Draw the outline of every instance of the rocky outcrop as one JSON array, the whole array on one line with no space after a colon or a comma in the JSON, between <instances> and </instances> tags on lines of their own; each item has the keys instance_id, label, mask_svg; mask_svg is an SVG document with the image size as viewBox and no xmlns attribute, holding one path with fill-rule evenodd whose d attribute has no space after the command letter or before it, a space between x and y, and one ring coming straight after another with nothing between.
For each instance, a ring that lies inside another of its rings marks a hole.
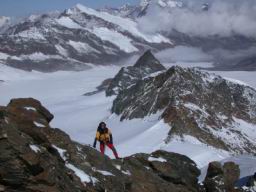
<instances>
[{"instance_id":1,"label":"rocky outcrop","mask_svg":"<svg viewBox=\"0 0 256 192\"><path fill-rule=\"evenodd\" d=\"M248 127L256 124L256 91L252 88L248 86L229 81L213 74L206 73L196 69L188 68L183 68L176 66L154 77L150 77L143 80L139 81L134 85L127 89L119 93L113 104L112 112L121 116L121 120L127 119L142 118L161 111L160 118L170 125L170 131L168 136L166 142L170 141L173 137L179 137L182 141L188 135L195 137L201 142L219 148L241 153L245 152L256 153L256 147L252 141L255 139L253 135L248 135L249 130ZM243 128L241 124L247 123L251 124Z\"/></svg>"},{"instance_id":2,"label":"rocky outcrop","mask_svg":"<svg viewBox=\"0 0 256 192\"><path fill-rule=\"evenodd\" d=\"M119 160L111 160L106 156L102 156L99 152L92 148L72 141L68 135L62 131L58 129L51 128L49 124L53 116L40 102L31 98L24 99L14 99L5 107L0 107L0 191L39 192L51 191L56 192L80 192L85 191L92 192L96 191L131 192L146 192L150 191L154 192L161 191L186 192L199 191L199 187L197 178L200 173L194 162L185 156L173 153L169 153L164 151L157 151L151 154L138 154Z\"/></svg>"},{"instance_id":3,"label":"rocky outcrop","mask_svg":"<svg viewBox=\"0 0 256 192\"><path fill-rule=\"evenodd\" d=\"M49 129L49 122L53 117L38 101L31 99L15 99L6 107L0 107L0 149L1 153L0 158L0 184L4 191L52 191L81 191L85 190L85 187L75 175L67 169L63 161L54 146L49 140L43 130L45 129Z\"/></svg>"},{"instance_id":4,"label":"rocky outcrop","mask_svg":"<svg viewBox=\"0 0 256 192\"><path fill-rule=\"evenodd\" d=\"M14 192L43 192L47 191L52 192L97 192L101 191L124 192L189 192L231 192L235 191L234 186L235 181L239 178L239 167L230 161L222 165L216 161L209 164L208 172L203 185L199 185L198 178L200 171L192 160L185 156L160 150L149 154L142 153L133 155L120 160L112 160L97 151L89 146L80 144L71 140L69 136L59 129L51 128L49 123L54 116L38 101L31 98L24 99L14 99L5 107L0 107L0 191Z\"/></svg>"},{"instance_id":5,"label":"rocky outcrop","mask_svg":"<svg viewBox=\"0 0 256 192\"><path fill-rule=\"evenodd\" d=\"M235 189L235 182L239 179L240 173L239 166L232 162L228 162L226 163L222 166L220 162L213 162L211 163L210 163L208 168L207 175L204 181L205 189L206 187L206 192L223 192L221 191L234 192L239 190Z\"/></svg>"},{"instance_id":6,"label":"rocky outcrop","mask_svg":"<svg viewBox=\"0 0 256 192\"><path fill-rule=\"evenodd\" d=\"M109 96L116 95L120 92L126 89L135 84L140 80L154 73L162 71L166 69L153 55L150 50L148 50L141 56L135 64L135 65L127 67L123 67L111 81L107 89L106 90L106 95Z\"/></svg>"}]
</instances>

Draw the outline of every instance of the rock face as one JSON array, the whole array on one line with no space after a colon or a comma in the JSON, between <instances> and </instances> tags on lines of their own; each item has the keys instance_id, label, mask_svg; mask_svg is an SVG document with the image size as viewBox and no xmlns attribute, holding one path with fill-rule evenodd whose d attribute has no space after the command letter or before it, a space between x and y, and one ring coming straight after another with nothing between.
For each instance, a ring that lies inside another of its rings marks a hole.
<instances>
[{"instance_id":1,"label":"rock face","mask_svg":"<svg viewBox=\"0 0 256 192\"><path fill-rule=\"evenodd\" d=\"M38 192L42 191L57 192L94 192L99 191L126 192L169 192L170 190L174 192L188 192L199 191L199 187L197 178L200 173L194 162L185 156L173 153L169 153L164 151L157 151L151 154L138 154L128 157L123 160L112 160L90 147L72 141L68 135L62 131L58 129L51 128L49 124L53 116L47 109L42 106L40 102L31 98L25 99L15 99L10 102L7 107L0 107L0 191Z\"/></svg>"},{"instance_id":2,"label":"rock face","mask_svg":"<svg viewBox=\"0 0 256 192\"><path fill-rule=\"evenodd\" d=\"M252 141L256 138L254 134L249 134L256 122L256 91L252 88L245 85L235 83L218 76L195 69L183 68L176 66L154 77L150 77L139 81L134 85L127 89L119 93L113 104L112 112L121 116L121 120L137 118L143 118L161 111L161 118L170 125L170 131L166 142L175 137L185 140L187 135L194 137L203 143L219 148L240 153L247 152L256 153L256 148Z\"/></svg>"},{"instance_id":3,"label":"rock face","mask_svg":"<svg viewBox=\"0 0 256 192\"><path fill-rule=\"evenodd\" d=\"M205 187L207 192L223 192L221 191L233 192L238 191L234 186L236 181L239 179L240 173L239 166L233 163L234 162L229 162L225 163L222 167L221 163L217 162L213 162L209 164L207 175L204 182Z\"/></svg>"},{"instance_id":4,"label":"rock face","mask_svg":"<svg viewBox=\"0 0 256 192\"><path fill-rule=\"evenodd\" d=\"M150 50L148 50L141 56L135 64L135 65L127 67L123 67L111 81L106 91L106 95L109 96L116 95L120 92L128 88L133 85L140 80L154 73L159 72L165 70L165 68L153 55Z\"/></svg>"},{"instance_id":5,"label":"rock face","mask_svg":"<svg viewBox=\"0 0 256 192\"><path fill-rule=\"evenodd\" d=\"M49 129L49 125L48 123L53 117L38 101L31 99L21 99L19 100L14 100L6 107L1 107L0 112L0 149L1 153L0 158L0 184L5 191L71 191L82 191L84 187L77 177L66 168L64 163L57 151L44 133L44 130Z\"/></svg>"}]
</instances>

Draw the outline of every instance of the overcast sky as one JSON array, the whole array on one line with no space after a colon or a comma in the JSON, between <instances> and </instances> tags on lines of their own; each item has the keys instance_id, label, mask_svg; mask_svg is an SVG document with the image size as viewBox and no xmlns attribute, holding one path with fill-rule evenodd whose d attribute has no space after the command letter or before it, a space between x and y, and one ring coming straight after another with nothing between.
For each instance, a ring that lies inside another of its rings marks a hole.
<instances>
[{"instance_id":1,"label":"overcast sky","mask_svg":"<svg viewBox=\"0 0 256 192\"><path fill-rule=\"evenodd\" d=\"M47 12L47 11L62 10L69 8L77 4L78 3L80 3L89 7L96 8L98 8L106 6L117 7L127 3L134 4L138 3L141 0L0 0L0 16L26 16L31 14Z\"/></svg>"}]
</instances>

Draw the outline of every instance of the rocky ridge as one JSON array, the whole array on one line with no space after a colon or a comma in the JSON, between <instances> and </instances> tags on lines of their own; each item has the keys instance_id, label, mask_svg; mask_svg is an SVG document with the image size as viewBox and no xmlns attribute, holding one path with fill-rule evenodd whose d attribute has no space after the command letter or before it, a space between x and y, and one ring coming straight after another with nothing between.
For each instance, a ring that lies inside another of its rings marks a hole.
<instances>
[{"instance_id":1,"label":"rocky ridge","mask_svg":"<svg viewBox=\"0 0 256 192\"><path fill-rule=\"evenodd\" d=\"M36 192L43 191L61 192L88 191L92 192L109 191L117 192L124 191L138 192L149 191L155 192L160 191L176 191L191 192L204 191L205 187L211 187L208 180L212 177L209 173L205 182L205 186L199 186L197 177L201 174L194 162L185 156L174 153L170 153L163 151L157 151L151 154L137 154L124 158L124 160L112 160L107 157L102 155L90 146L82 145L71 140L69 136L59 129L52 128L49 124L54 117L47 109L42 106L40 102L31 98L24 99L14 99L5 107L0 107L0 150L1 154L0 159L0 190L11 192L17 191ZM229 178L226 171L224 171L224 180L225 186L232 186L233 181L236 177ZM234 169L236 170L232 171L239 174L239 170ZM232 167L237 166L232 164Z\"/></svg>"},{"instance_id":2,"label":"rocky ridge","mask_svg":"<svg viewBox=\"0 0 256 192\"><path fill-rule=\"evenodd\" d=\"M166 139L167 144L170 140L179 138L184 141L188 135L196 138L201 142L214 147L238 153L256 153L256 147L253 141L256 137L253 133L256 122L256 91L251 87L225 79L219 76L191 68L183 68L175 66L164 72L153 77L149 77L138 81L132 86L120 91L113 103L112 112L120 116L121 120L127 119L142 118L156 113L161 112L160 118L170 125L170 130L169 135Z\"/></svg>"},{"instance_id":3,"label":"rocky ridge","mask_svg":"<svg viewBox=\"0 0 256 192\"><path fill-rule=\"evenodd\" d=\"M198 191L197 177L200 173L193 161L182 155L161 151L157 151L151 154L137 154L130 157L126 157L123 162L119 160L111 160L107 157L102 155L94 149L88 146L82 145L71 140L67 134L58 129L51 128L49 123L54 116L36 100L29 98L27 99L14 99L5 107L0 107L0 150L1 154L0 159L0 189L7 191L38 191L73 191L132 191L169 191L170 187L174 191ZM166 170L172 170L171 172Z\"/></svg>"}]
</instances>

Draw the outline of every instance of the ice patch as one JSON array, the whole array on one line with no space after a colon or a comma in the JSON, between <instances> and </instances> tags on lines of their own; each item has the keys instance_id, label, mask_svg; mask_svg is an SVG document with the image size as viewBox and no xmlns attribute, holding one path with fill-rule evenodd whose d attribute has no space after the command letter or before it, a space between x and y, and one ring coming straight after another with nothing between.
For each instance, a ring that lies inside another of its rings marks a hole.
<instances>
[{"instance_id":1,"label":"ice patch","mask_svg":"<svg viewBox=\"0 0 256 192\"><path fill-rule=\"evenodd\" d=\"M148 161L156 161L163 162L167 162L167 160L161 157L156 158L154 157L150 157L149 156Z\"/></svg>"},{"instance_id":2,"label":"ice patch","mask_svg":"<svg viewBox=\"0 0 256 192\"><path fill-rule=\"evenodd\" d=\"M31 149L32 150L36 153L40 152L40 148L38 146L34 145L29 145L29 146Z\"/></svg>"},{"instance_id":3,"label":"ice patch","mask_svg":"<svg viewBox=\"0 0 256 192\"><path fill-rule=\"evenodd\" d=\"M24 107L24 109L28 110L37 111L36 108L32 107Z\"/></svg>"},{"instance_id":4,"label":"ice patch","mask_svg":"<svg viewBox=\"0 0 256 192\"><path fill-rule=\"evenodd\" d=\"M37 122L36 121L32 122L38 127L42 127L41 128L45 127L45 125Z\"/></svg>"},{"instance_id":5,"label":"ice patch","mask_svg":"<svg viewBox=\"0 0 256 192\"><path fill-rule=\"evenodd\" d=\"M67 50L60 45L55 45L55 47L61 55L68 57L67 56L69 55Z\"/></svg>"},{"instance_id":6,"label":"ice patch","mask_svg":"<svg viewBox=\"0 0 256 192\"><path fill-rule=\"evenodd\" d=\"M72 170L73 172L74 170L75 175L80 178L80 180L83 182L96 184L95 183L99 181L95 178L90 176L80 169L79 169L73 165L71 164L66 164L66 167Z\"/></svg>"},{"instance_id":7,"label":"ice patch","mask_svg":"<svg viewBox=\"0 0 256 192\"><path fill-rule=\"evenodd\" d=\"M58 19L56 19L56 22L61 25L68 28L75 29L83 29L83 27L78 24L68 17L62 16L64 17L62 17Z\"/></svg>"},{"instance_id":8,"label":"ice patch","mask_svg":"<svg viewBox=\"0 0 256 192\"><path fill-rule=\"evenodd\" d=\"M52 147L56 149L60 155L63 160L66 161L67 159L65 155L65 154L67 151L56 146L57 145L52 145Z\"/></svg>"},{"instance_id":9,"label":"ice patch","mask_svg":"<svg viewBox=\"0 0 256 192\"><path fill-rule=\"evenodd\" d=\"M71 41L71 39L68 43L75 49L80 53L100 53L100 52L92 47L88 44L83 42L79 42Z\"/></svg>"},{"instance_id":10,"label":"ice patch","mask_svg":"<svg viewBox=\"0 0 256 192\"><path fill-rule=\"evenodd\" d=\"M74 171L75 175L80 178L81 181L84 182L89 183L93 183L95 185L98 181L97 179L91 176L90 176L83 171L84 170L79 169L73 165L69 163L66 163L65 166L73 171ZM57 145L52 145L58 152L63 160L66 161L67 159L65 155L65 154L67 151L56 146Z\"/></svg>"},{"instance_id":11,"label":"ice patch","mask_svg":"<svg viewBox=\"0 0 256 192\"><path fill-rule=\"evenodd\" d=\"M121 166L119 165L115 165L115 167L119 170L121 170Z\"/></svg>"},{"instance_id":12,"label":"ice patch","mask_svg":"<svg viewBox=\"0 0 256 192\"><path fill-rule=\"evenodd\" d=\"M102 170L97 170L97 172L98 172L105 176L116 176L114 175L110 172Z\"/></svg>"},{"instance_id":13,"label":"ice patch","mask_svg":"<svg viewBox=\"0 0 256 192\"><path fill-rule=\"evenodd\" d=\"M122 172L123 174L131 176L131 172L129 170L125 171L122 170Z\"/></svg>"},{"instance_id":14,"label":"ice patch","mask_svg":"<svg viewBox=\"0 0 256 192\"><path fill-rule=\"evenodd\" d=\"M104 27L96 28L96 26L93 30L93 34L94 33L103 40L108 41L114 44L120 48L122 50L128 53L134 52L138 51L138 49L132 45L131 41L133 41L127 37L116 31L109 30L109 29Z\"/></svg>"}]
</instances>

